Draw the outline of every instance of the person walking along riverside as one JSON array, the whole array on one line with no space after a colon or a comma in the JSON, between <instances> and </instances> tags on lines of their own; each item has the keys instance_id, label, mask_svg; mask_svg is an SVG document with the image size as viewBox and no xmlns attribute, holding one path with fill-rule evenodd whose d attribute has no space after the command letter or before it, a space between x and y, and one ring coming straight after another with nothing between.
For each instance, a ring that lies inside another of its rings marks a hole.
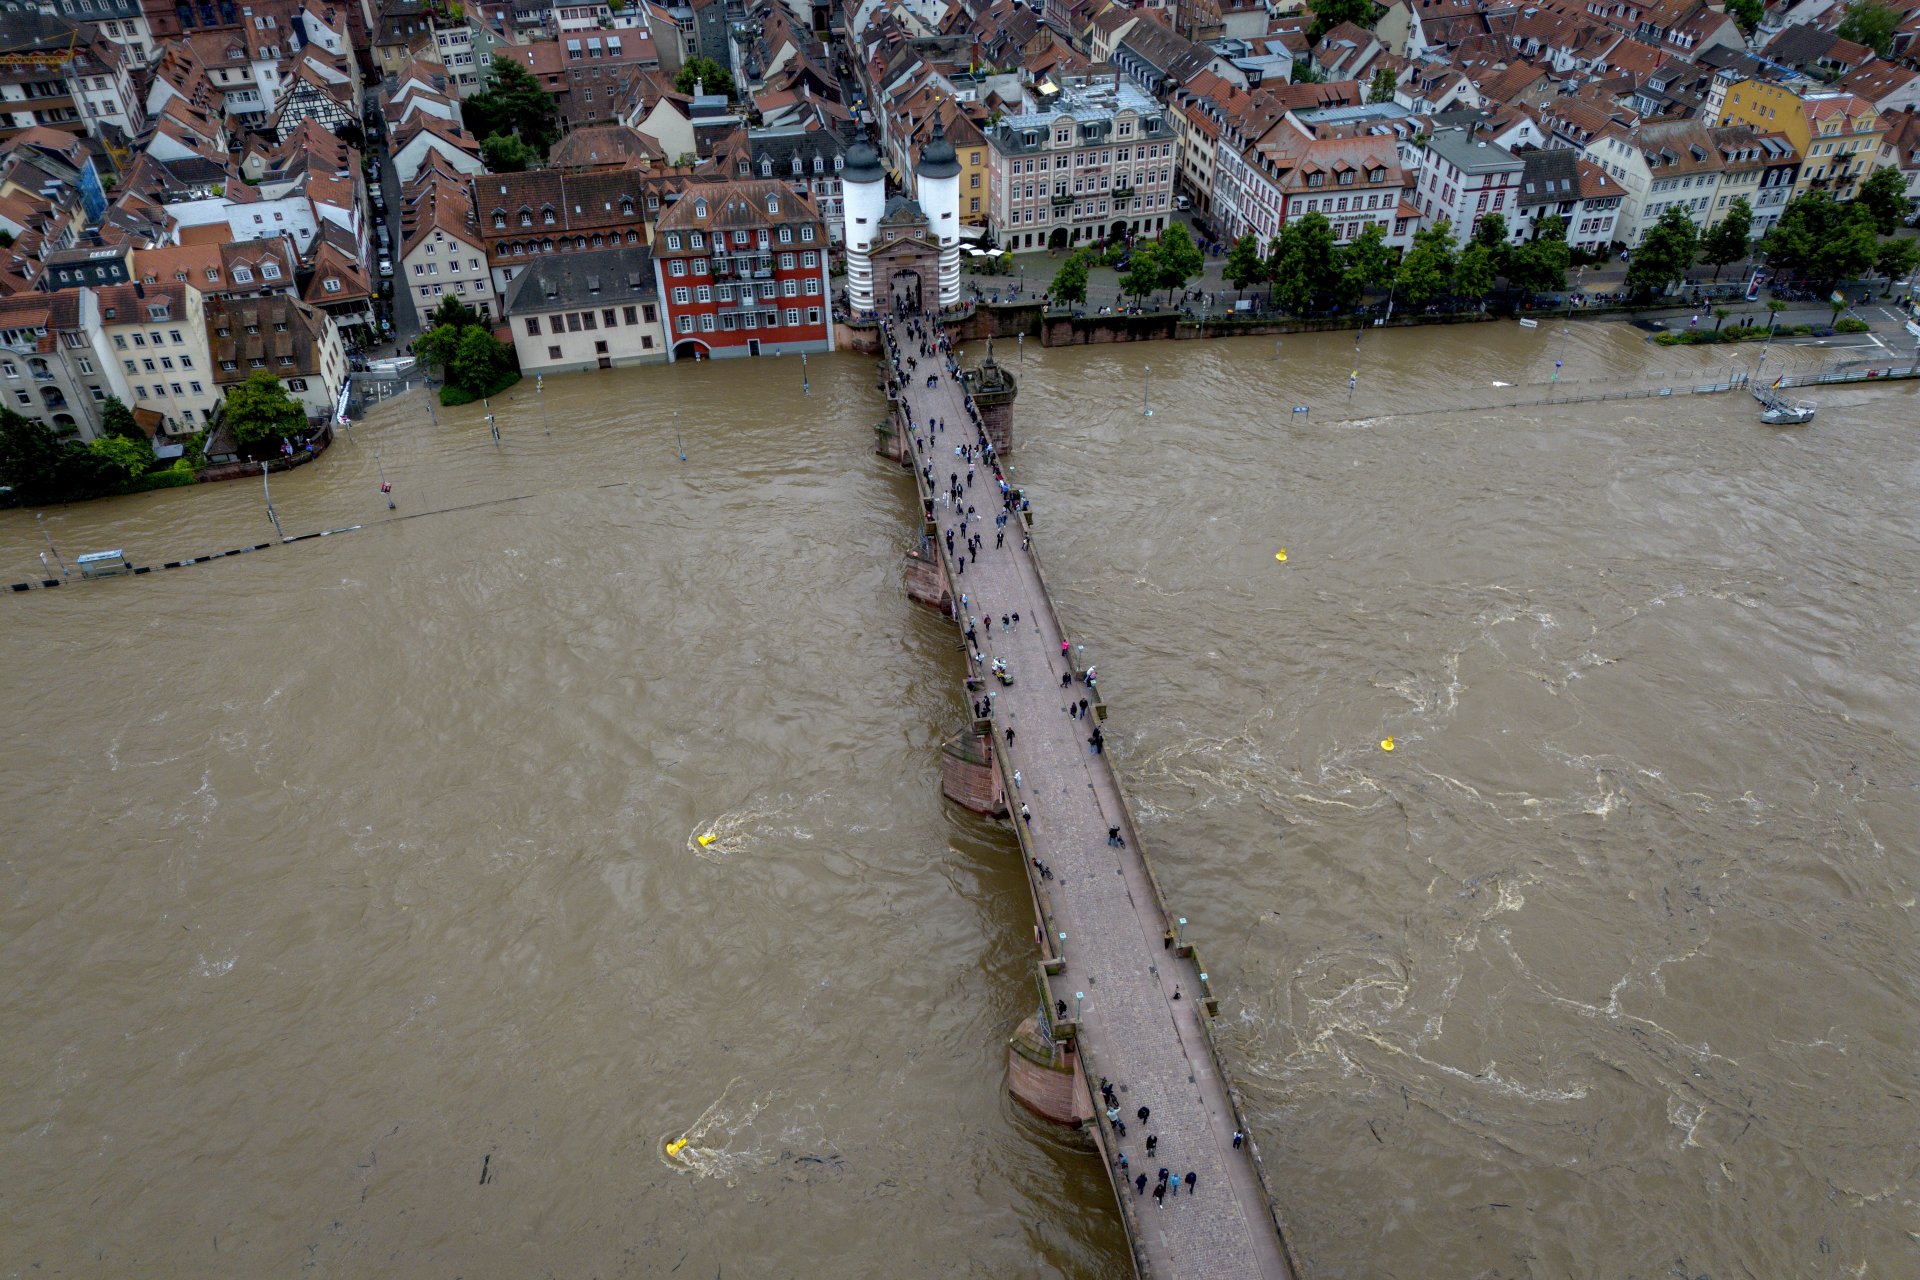
<instances>
[{"instance_id":1,"label":"person walking along riverside","mask_svg":"<svg viewBox=\"0 0 1920 1280\"><path fill-rule=\"evenodd\" d=\"M1145 1171L1170 1154L1181 1156L1190 1196L1143 1238L1148 1274L1194 1277L1288 1276L1287 1261L1251 1161L1229 1148L1230 1123L1216 1131L1217 1117L1238 1118L1209 1053L1197 1000L1173 1001L1174 987L1192 979L1185 956L1163 956L1152 946L1165 924L1147 872L1126 831L1125 804L1102 752L1104 729L1095 713L1096 675L1048 605L1032 552L1033 497L1007 473L946 341L933 324L904 319L884 321L885 340L896 364L914 351L925 386L899 379L902 414L928 427L908 434L909 472L933 505L935 549L956 579L964 555L968 588L956 614L961 629L976 632L965 656L973 679L990 684L1004 671L988 707L1009 816L1027 842L1034 879L1045 883L1046 911L1063 936L1054 953L1064 965L1047 996L1051 1014L1078 1024L1084 1069L1105 1071L1096 1120L1104 1119L1114 1176L1164 1207L1179 1185L1170 1169L1155 1183ZM1198 1173L1211 1171L1233 1190L1196 1203L1190 1195ZM1117 876L1126 891L1107 891Z\"/></svg>"}]
</instances>

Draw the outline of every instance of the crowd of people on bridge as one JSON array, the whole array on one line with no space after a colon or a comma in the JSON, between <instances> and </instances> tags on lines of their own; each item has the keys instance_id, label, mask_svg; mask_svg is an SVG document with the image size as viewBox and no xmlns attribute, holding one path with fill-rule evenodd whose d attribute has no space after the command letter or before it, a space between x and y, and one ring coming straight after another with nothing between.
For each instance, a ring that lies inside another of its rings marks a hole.
<instances>
[{"instance_id":1,"label":"crowd of people on bridge","mask_svg":"<svg viewBox=\"0 0 1920 1280\"><path fill-rule=\"evenodd\" d=\"M1030 508L1029 500L1008 482L945 332L918 316L902 314L881 323L894 392L899 396L915 465L929 495L939 491L938 506L955 514L941 535L956 580L965 574L969 556L978 567L987 551L980 511L970 500L980 470L990 472L1002 509L993 515L994 551L1003 550L1008 523ZM1144 1164L1155 1161L1156 1177L1131 1170L1132 1156L1123 1148L1128 1136L1114 1084L1102 1077L1102 1098L1122 1183L1130 1180L1140 1198L1150 1193L1160 1209L1185 1186L1190 1198L1197 1192L1197 1173L1158 1164L1160 1134L1145 1131L1152 1111L1142 1104L1134 1112ZM991 649L996 617L983 602L962 590L957 608L974 676L994 675L1004 686L1014 683L1007 657L998 654L989 661L980 648L983 635ZM937 388L944 377L956 381L968 420L962 429L929 412L924 421L915 417L908 389L908 377L924 377L927 389ZM1097 669L1076 670L1069 641L1061 639L1062 689L1070 689L1077 680L1092 694L1096 692ZM1034 821L1019 769L1010 775L1019 798L1017 819L1030 828ZM1083 723L1094 717L1091 699L1068 697L1067 716ZM975 716L993 721L995 693L973 702ZM1002 637L1010 636L1021 616L1011 609L997 617ZM1100 754L1105 744L1102 730L1095 724L1086 739L1090 753ZM1109 826L1106 839L1109 847L1127 847L1119 826ZM1053 870L1035 856L1033 866L1042 879L1053 880ZM1016 731L1006 724L1003 738L1011 755ZM1020 548L1028 549L1031 539L1022 533ZM1059 1016L1066 1015L1065 1001L1056 1002ZM944 450L951 445L952 461L946 462Z\"/></svg>"}]
</instances>

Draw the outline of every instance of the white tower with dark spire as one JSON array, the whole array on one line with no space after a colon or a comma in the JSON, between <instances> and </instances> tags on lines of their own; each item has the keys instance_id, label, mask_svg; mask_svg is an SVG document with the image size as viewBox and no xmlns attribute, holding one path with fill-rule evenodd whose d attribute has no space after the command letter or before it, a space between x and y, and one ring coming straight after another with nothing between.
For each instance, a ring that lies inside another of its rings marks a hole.
<instances>
[{"instance_id":1,"label":"white tower with dark spire","mask_svg":"<svg viewBox=\"0 0 1920 1280\"><path fill-rule=\"evenodd\" d=\"M939 245L939 271L938 302L941 307L956 305L960 299L960 193L958 180L960 167L954 148L945 138L943 129L937 118L931 136L922 150L916 170L918 203L928 218L931 233Z\"/></svg>"},{"instance_id":2,"label":"white tower with dark spire","mask_svg":"<svg viewBox=\"0 0 1920 1280\"><path fill-rule=\"evenodd\" d=\"M863 137L847 150L842 173L843 189L843 238L846 256L847 296L850 309L855 315L875 309L874 286L871 252L886 205L885 174L875 149Z\"/></svg>"}]
</instances>

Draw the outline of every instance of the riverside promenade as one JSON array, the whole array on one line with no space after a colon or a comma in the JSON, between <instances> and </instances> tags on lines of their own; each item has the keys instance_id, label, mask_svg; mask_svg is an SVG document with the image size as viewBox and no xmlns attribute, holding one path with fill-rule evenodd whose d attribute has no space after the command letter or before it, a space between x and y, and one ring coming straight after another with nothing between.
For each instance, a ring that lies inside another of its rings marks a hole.
<instances>
[{"instance_id":1,"label":"riverside promenade","mask_svg":"<svg viewBox=\"0 0 1920 1280\"><path fill-rule=\"evenodd\" d=\"M973 623L976 640L966 652L975 703L991 695L991 748L1009 816L1022 839L1041 926L1036 931L1055 1035L1072 1038L1090 1101L1103 1077L1115 1086L1125 1137L1105 1120L1105 1104L1093 1099L1095 1135L1142 1273L1167 1280L1219 1280L1296 1275L1250 1137L1236 1149L1233 1136L1245 1126L1205 1025L1213 1010L1205 976L1164 907L1109 760L1087 743L1104 709L1062 651L1077 655L1053 608L1037 555L1021 545L1031 513L1012 511L997 549L995 517L1005 509L992 464L977 455L981 432L970 421L964 387L943 350L922 356L922 341L940 343L938 324L919 318L890 323L887 361L900 367L897 407L923 504L938 523L933 542L962 633ZM958 502L943 498L955 473L964 487L968 468L955 446L974 446L974 481ZM1178 1193L1158 1202L1152 1191L1162 1166L1183 1179ZM978 512L966 530L983 538L979 557L966 553L961 518L970 503ZM995 659L1003 660L1014 681L1005 687L991 673ZM1095 714L1079 719L1068 712L1086 697ZM1126 844L1110 844L1108 832L1117 826ZM1141 1172L1148 1178L1145 1195L1132 1182ZM1147 1154L1147 1135L1157 1136L1157 1153ZM1197 1193L1188 1192L1188 1174L1197 1175Z\"/></svg>"}]
</instances>

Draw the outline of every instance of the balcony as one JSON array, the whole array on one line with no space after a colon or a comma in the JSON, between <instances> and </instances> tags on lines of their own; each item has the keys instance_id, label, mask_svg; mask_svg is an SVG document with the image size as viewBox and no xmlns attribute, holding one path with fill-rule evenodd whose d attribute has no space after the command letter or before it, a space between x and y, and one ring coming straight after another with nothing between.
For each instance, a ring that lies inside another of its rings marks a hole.
<instances>
[{"instance_id":1,"label":"balcony","mask_svg":"<svg viewBox=\"0 0 1920 1280\"><path fill-rule=\"evenodd\" d=\"M1131 201L1135 193L1131 186L1116 186L1111 193L1111 198L1116 205L1123 205Z\"/></svg>"},{"instance_id":2,"label":"balcony","mask_svg":"<svg viewBox=\"0 0 1920 1280\"><path fill-rule=\"evenodd\" d=\"M1051 198L1052 207L1057 211L1067 208L1073 205L1075 201L1075 196L1068 194L1055 193Z\"/></svg>"}]
</instances>

